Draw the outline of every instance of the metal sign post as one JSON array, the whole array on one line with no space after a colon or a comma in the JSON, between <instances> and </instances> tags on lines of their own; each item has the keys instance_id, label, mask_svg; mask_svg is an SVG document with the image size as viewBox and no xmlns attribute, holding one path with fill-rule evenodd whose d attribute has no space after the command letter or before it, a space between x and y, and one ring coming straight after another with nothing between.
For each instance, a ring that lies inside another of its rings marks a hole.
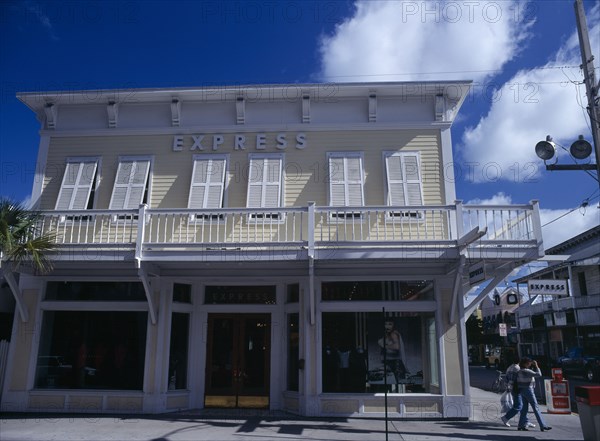
<instances>
[{"instance_id":1,"label":"metal sign post","mask_svg":"<svg viewBox=\"0 0 600 441\"><path fill-rule=\"evenodd\" d=\"M387 398L388 393L387 380L387 361L386 338L386 332L385 323L386 319L385 312L385 307L382 308L383 328L383 349L382 347L383 355L383 363L384 367L383 371L384 383L384 396L385 418L385 440L388 441L388 402Z\"/></svg>"}]
</instances>

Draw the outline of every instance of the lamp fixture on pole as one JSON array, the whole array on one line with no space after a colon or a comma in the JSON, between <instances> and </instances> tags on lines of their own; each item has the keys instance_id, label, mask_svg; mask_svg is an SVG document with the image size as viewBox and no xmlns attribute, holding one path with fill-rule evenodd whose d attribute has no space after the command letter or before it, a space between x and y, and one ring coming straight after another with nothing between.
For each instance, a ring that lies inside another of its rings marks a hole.
<instances>
[{"instance_id":1,"label":"lamp fixture on pole","mask_svg":"<svg viewBox=\"0 0 600 441\"><path fill-rule=\"evenodd\" d=\"M570 155L577 160L587 159L594 150L596 163L559 165L556 160L554 164L546 165L546 170L596 170L597 174L595 179L600 181L600 114L599 95L600 83L596 84L594 65L589 38L586 18L582 0L575 0L574 7L582 61L581 67L583 71L588 105L587 110L590 118L593 146L582 135L570 146ZM545 141L538 142L535 147L536 155L545 162L555 156L556 149L551 137L547 136Z\"/></svg>"}]
</instances>

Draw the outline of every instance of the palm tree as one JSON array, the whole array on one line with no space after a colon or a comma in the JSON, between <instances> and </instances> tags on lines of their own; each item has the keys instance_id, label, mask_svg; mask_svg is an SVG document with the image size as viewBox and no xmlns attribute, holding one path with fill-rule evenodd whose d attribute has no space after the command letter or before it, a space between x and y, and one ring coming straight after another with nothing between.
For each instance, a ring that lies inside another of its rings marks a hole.
<instances>
[{"instance_id":1,"label":"palm tree","mask_svg":"<svg viewBox=\"0 0 600 441\"><path fill-rule=\"evenodd\" d=\"M39 228L40 214L27 209L21 204L13 201L3 196L0 200L0 269L14 272L18 272L22 264L29 263L36 272L45 273L52 269L52 265L46 253L55 249L54 235L50 234L42 234Z\"/></svg>"}]
</instances>

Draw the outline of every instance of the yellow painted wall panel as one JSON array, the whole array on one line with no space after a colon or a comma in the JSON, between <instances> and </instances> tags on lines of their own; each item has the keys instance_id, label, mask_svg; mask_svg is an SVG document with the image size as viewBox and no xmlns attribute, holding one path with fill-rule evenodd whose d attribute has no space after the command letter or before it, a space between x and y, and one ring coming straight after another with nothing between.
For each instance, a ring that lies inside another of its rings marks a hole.
<instances>
[{"instance_id":1,"label":"yellow painted wall panel","mask_svg":"<svg viewBox=\"0 0 600 441\"><path fill-rule=\"evenodd\" d=\"M102 409L102 405L103 397L99 395L91 396L86 396L70 395L68 409L73 411L100 412Z\"/></svg>"},{"instance_id":2,"label":"yellow painted wall panel","mask_svg":"<svg viewBox=\"0 0 600 441\"><path fill-rule=\"evenodd\" d=\"M166 405L167 409L185 409L189 407L189 395L179 395L167 396L167 401Z\"/></svg>"},{"instance_id":3,"label":"yellow painted wall panel","mask_svg":"<svg viewBox=\"0 0 600 441\"><path fill-rule=\"evenodd\" d=\"M142 409L143 400L142 397L124 396L110 396L106 398L107 406L107 410L124 411L130 411L134 412L141 411Z\"/></svg>"},{"instance_id":4,"label":"yellow painted wall panel","mask_svg":"<svg viewBox=\"0 0 600 441\"><path fill-rule=\"evenodd\" d=\"M66 396L62 395L36 395L32 394L29 398L29 408L32 409L55 410L59 411L64 409Z\"/></svg>"},{"instance_id":5,"label":"yellow painted wall panel","mask_svg":"<svg viewBox=\"0 0 600 441\"><path fill-rule=\"evenodd\" d=\"M250 153L285 153L285 206L306 206L309 201L314 201L318 205L328 205L328 175L327 152L346 151L364 152L365 183L364 189L366 205L383 205L385 194L383 151L419 151L421 155L424 185L425 204L440 204L443 199L441 194L443 186L440 171L440 151L438 130L306 131L306 148L296 149L296 132L286 133L287 147L283 150L277 150L276 132L265 132L266 142L265 150L256 150L256 133L244 133L246 150L234 150L236 133L222 133L223 141L216 150L212 150L213 133L206 133L202 142L204 150L192 149L193 144L192 135L183 135L182 151L173 151L173 135L143 136L125 136L53 137L50 143L41 209L54 209L65 169L65 162L68 157L89 156L101 156L100 178L95 197L95 208L107 209L110 202L119 156L154 156L152 173L150 207L155 208L186 208L188 199L194 154L229 154L227 207L245 207Z\"/></svg>"}]
</instances>

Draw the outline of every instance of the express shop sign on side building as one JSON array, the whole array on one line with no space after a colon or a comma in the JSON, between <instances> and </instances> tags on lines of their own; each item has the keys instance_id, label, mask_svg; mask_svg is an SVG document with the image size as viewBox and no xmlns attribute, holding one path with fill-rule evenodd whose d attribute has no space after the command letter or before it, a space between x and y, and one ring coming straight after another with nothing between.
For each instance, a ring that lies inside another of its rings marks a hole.
<instances>
[{"instance_id":1,"label":"express shop sign on side building","mask_svg":"<svg viewBox=\"0 0 600 441\"><path fill-rule=\"evenodd\" d=\"M529 295L568 295L567 280L555 280L549 279L547 280L542 279L538 280L528 280L528 289Z\"/></svg>"}]
</instances>

